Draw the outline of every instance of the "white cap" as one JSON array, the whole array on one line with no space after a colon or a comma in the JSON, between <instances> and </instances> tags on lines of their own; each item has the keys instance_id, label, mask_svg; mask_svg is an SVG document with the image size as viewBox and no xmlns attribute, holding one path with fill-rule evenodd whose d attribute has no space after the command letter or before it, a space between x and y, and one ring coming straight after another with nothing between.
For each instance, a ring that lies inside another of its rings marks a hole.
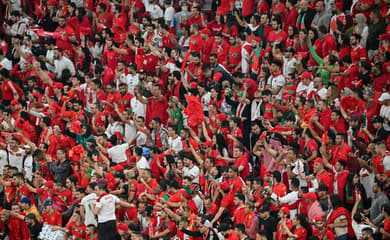
<instances>
[{"instance_id":1,"label":"white cap","mask_svg":"<svg viewBox=\"0 0 390 240\"><path fill-rule=\"evenodd\" d=\"M377 99L382 102L388 100L390 100L390 94L386 92L385 93L381 93L383 94Z\"/></svg>"}]
</instances>

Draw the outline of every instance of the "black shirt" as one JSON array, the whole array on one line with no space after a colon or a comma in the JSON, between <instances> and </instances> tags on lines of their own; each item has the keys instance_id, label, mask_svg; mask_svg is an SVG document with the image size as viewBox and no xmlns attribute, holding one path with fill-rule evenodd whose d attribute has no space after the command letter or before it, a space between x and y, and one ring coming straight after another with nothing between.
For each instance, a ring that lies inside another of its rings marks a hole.
<instances>
[{"instance_id":1,"label":"black shirt","mask_svg":"<svg viewBox=\"0 0 390 240\"><path fill-rule=\"evenodd\" d=\"M369 34L368 34L366 46L367 50L377 50L379 46L379 39L378 41L379 36L385 32L386 26L386 25L383 19L380 19L377 23L373 24L375 23L370 24L368 30Z\"/></svg>"},{"instance_id":2,"label":"black shirt","mask_svg":"<svg viewBox=\"0 0 390 240\"><path fill-rule=\"evenodd\" d=\"M273 240L273 233L276 232L277 221L276 220L274 217L270 216L269 218L265 220L260 217L259 218L259 230L263 230L266 232L267 238L269 240Z\"/></svg>"}]
</instances>

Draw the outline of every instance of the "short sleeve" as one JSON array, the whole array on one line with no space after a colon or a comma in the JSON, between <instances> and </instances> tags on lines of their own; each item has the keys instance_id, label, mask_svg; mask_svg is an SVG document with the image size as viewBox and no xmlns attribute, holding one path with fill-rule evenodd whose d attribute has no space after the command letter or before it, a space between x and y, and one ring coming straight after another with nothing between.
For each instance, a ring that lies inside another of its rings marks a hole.
<instances>
[{"instance_id":1,"label":"short sleeve","mask_svg":"<svg viewBox=\"0 0 390 240\"><path fill-rule=\"evenodd\" d=\"M116 195L113 195L115 204L117 204L121 201L120 200Z\"/></svg>"}]
</instances>

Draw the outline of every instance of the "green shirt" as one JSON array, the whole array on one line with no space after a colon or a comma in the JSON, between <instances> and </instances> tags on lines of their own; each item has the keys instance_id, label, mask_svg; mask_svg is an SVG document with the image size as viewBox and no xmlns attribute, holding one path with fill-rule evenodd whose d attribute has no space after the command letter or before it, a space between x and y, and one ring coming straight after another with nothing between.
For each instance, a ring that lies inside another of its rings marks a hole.
<instances>
[{"instance_id":1,"label":"green shirt","mask_svg":"<svg viewBox=\"0 0 390 240\"><path fill-rule=\"evenodd\" d=\"M322 69L318 69L316 75L322 78L323 84L327 84L326 85L330 82L329 81L331 74L328 70ZM316 53L315 49L311 46L309 46L309 49L311 54L313 58L317 63L320 66L324 66L324 62L322 58ZM332 67L331 65L330 67Z\"/></svg>"},{"instance_id":2,"label":"green shirt","mask_svg":"<svg viewBox=\"0 0 390 240\"><path fill-rule=\"evenodd\" d=\"M180 134L181 129L182 131L183 125L183 117L182 113L180 109L176 108L177 109L171 110L170 114L172 118L172 119L176 120L176 119L178 120L177 125L177 134Z\"/></svg>"}]
</instances>

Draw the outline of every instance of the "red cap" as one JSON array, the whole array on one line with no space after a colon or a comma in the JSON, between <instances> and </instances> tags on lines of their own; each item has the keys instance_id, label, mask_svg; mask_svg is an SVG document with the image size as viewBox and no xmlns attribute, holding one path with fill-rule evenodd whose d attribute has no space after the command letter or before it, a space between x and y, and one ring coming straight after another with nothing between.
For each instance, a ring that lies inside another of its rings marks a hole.
<instances>
[{"instance_id":1,"label":"red cap","mask_svg":"<svg viewBox=\"0 0 390 240\"><path fill-rule=\"evenodd\" d=\"M341 2L337 2L333 5L335 5L335 7L341 10L343 9L343 4Z\"/></svg>"},{"instance_id":2,"label":"red cap","mask_svg":"<svg viewBox=\"0 0 390 240\"><path fill-rule=\"evenodd\" d=\"M285 214L289 216L290 214L290 210L286 207L282 207L280 210L285 213Z\"/></svg>"},{"instance_id":3,"label":"red cap","mask_svg":"<svg viewBox=\"0 0 390 240\"><path fill-rule=\"evenodd\" d=\"M378 39L379 40L386 40L384 39L389 40L390 40L390 33L385 33L381 35L380 36Z\"/></svg>"},{"instance_id":4,"label":"red cap","mask_svg":"<svg viewBox=\"0 0 390 240\"><path fill-rule=\"evenodd\" d=\"M56 102L52 101L49 106L49 108L53 110L55 112L56 112L61 108L59 106Z\"/></svg>"},{"instance_id":5,"label":"red cap","mask_svg":"<svg viewBox=\"0 0 390 240\"><path fill-rule=\"evenodd\" d=\"M63 84L60 82L54 82L53 87L63 89Z\"/></svg>"},{"instance_id":6,"label":"red cap","mask_svg":"<svg viewBox=\"0 0 390 240\"><path fill-rule=\"evenodd\" d=\"M311 80L312 76L309 72L305 71L307 72L303 72L300 77L301 79L310 78Z\"/></svg>"},{"instance_id":7,"label":"red cap","mask_svg":"<svg viewBox=\"0 0 390 240\"><path fill-rule=\"evenodd\" d=\"M196 89L197 87L197 83L195 82L191 82L190 85L191 90L192 89Z\"/></svg>"},{"instance_id":8,"label":"red cap","mask_svg":"<svg viewBox=\"0 0 390 240\"><path fill-rule=\"evenodd\" d=\"M322 158L316 158L313 163L325 164L324 163Z\"/></svg>"},{"instance_id":9,"label":"red cap","mask_svg":"<svg viewBox=\"0 0 390 240\"><path fill-rule=\"evenodd\" d=\"M315 201L313 200L317 200L317 197L315 193L313 192L309 192L304 194L303 193L302 198L309 199Z\"/></svg>"},{"instance_id":10,"label":"red cap","mask_svg":"<svg viewBox=\"0 0 390 240\"><path fill-rule=\"evenodd\" d=\"M211 31L207 28L205 28L201 30L200 33L201 34L205 34L210 36L211 35Z\"/></svg>"},{"instance_id":11,"label":"red cap","mask_svg":"<svg viewBox=\"0 0 390 240\"><path fill-rule=\"evenodd\" d=\"M255 37L251 40L253 40L260 43L262 42L262 39L259 37Z\"/></svg>"},{"instance_id":12,"label":"red cap","mask_svg":"<svg viewBox=\"0 0 390 240\"><path fill-rule=\"evenodd\" d=\"M33 90L31 94L37 98L39 99L41 96L38 92L34 90L34 92Z\"/></svg>"},{"instance_id":13,"label":"red cap","mask_svg":"<svg viewBox=\"0 0 390 240\"><path fill-rule=\"evenodd\" d=\"M265 171L265 175L270 176L272 176L273 171L268 169L268 170Z\"/></svg>"},{"instance_id":14,"label":"red cap","mask_svg":"<svg viewBox=\"0 0 390 240\"><path fill-rule=\"evenodd\" d=\"M36 58L32 57L31 57L25 62L29 63L33 63L31 62L36 61Z\"/></svg>"},{"instance_id":15,"label":"red cap","mask_svg":"<svg viewBox=\"0 0 390 240\"><path fill-rule=\"evenodd\" d=\"M111 167L111 169L116 171L123 172L124 171L124 167L121 165L118 165Z\"/></svg>"},{"instance_id":16,"label":"red cap","mask_svg":"<svg viewBox=\"0 0 390 240\"><path fill-rule=\"evenodd\" d=\"M323 221L324 223L325 220L323 216L316 216L314 220L315 220L315 222L319 221Z\"/></svg>"},{"instance_id":17,"label":"red cap","mask_svg":"<svg viewBox=\"0 0 390 240\"><path fill-rule=\"evenodd\" d=\"M226 121L227 118L225 114L223 113L219 113L221 114L216 114L216 116L219 120L223 122Z\"/></svg>"},{"instance_id":18,"label":"red cap","mask_svg":"<svg viewBox=\"0 0 390 240\"><path fill-rule=\"evenodd\" d=\"M117 227L119 231L120 230L124 232L128 232L129 231L128 226L124 223L119 223Z\"/></svg>"},{"instance_id":19,"label":"red cap","mask_svg":"<svg viewBox=\"0 0 390 240\"><path fill-rule=\"evenodd\" d=\"M21 103L17 100L15 99L13 100L12 100L10 104L12 105L10 106L15 106Z\"/></svg>"},{"instance_id":20,"label":"red cap","mask_svg":"<svg viewBox=\"0 0 390 240\"><path fill-rule=\"evenodd\" d=\"M54 182L52 181L48 181L44 183L44 187L52 188L54 186Z\"/></svg>"},{"instance_id":21,"label":"red cap","mask_svg":"<svg viewBox=\"0 0 390 240\"><path fill-rule=\"evenodd\" d=\"M211 141L207 141L201 144L203 145L201 146L205 146L212 147L212 145L213 145Z\"/></svg>"},{"instance_id":22,"label":"red cap","mask_svg":"<svg viewBox=\"0 0 390 240\"><path fill-rule=\"evenodd\" d=\"M47 3L47 5L52 5L57 6L60 4L55 0L49 0Z\"/></svg>"}]
</instances>

